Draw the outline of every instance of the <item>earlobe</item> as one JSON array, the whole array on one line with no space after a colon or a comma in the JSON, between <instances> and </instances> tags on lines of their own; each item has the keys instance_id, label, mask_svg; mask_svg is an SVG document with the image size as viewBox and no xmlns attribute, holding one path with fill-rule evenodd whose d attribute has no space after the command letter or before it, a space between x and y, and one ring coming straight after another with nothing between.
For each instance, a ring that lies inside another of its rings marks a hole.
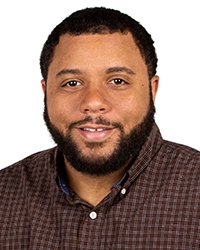
<instances>
[{"instance_id":1,"label":"earlobe","mask_svg":"<svg viewBox=\"0 0 200 250\"><path fill-rule=\"evenodd\" d=\"M159 85L159 77L156 75L152 77L151 82L152 96L154 103L155 101L155 100L157 92Z\"/></svg>"},{"instance_id":2,"label":"earlobe","mask_svg":"<svg viewBox=\"0 0 200 250\"><path fill-rule=\"evenodd\" d=\"M46 83L44 79L42 79L41 82L42 89L44 94L45 94L46 90Z\"/></svg>"}]
</instances>

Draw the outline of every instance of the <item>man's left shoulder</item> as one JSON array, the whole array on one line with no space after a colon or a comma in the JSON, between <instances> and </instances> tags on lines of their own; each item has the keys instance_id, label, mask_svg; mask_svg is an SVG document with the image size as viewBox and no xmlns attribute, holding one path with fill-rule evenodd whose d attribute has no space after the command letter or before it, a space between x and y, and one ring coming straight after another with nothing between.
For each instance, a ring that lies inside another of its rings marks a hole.
<instances>
[{"instance_id":1,"label":"man's left shoulder","mask_svg":"<svg viewBox=\"0 0 200 250\"><path fill-rule=\"evenodd\" d=\"M175 163L189 166L196 166L200 167L200 151L197 150L189 146L188 146L165 140L164 141L162 148L162 153L168 156L169 159Z\"/></svg>"}]
</instances>

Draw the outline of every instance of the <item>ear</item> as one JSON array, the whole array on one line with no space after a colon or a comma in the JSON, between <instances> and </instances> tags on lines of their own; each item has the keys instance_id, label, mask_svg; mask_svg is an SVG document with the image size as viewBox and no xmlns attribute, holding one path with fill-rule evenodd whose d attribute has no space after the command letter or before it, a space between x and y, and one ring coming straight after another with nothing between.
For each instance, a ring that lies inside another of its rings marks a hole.
<instances>
[{"instance_id":1,"label":"ear","mask_svg":"<svg viewBox=\"0 0 200 250\"><path fill-rule=\"evenodd\" d=\"M154 103L155 101L155 100L159 84L159 77L156 75L152 77L151 82L152 96Z\"/></svg>"},{"instance_id":2,"label":"ear","mask_svg":"<svg viewBox=\"0 0 200 250\"><path fill-rule=\"evenodd\" d=\"M45 94L46 90L46 83L44 79L42 79L41 82L42 89L44 94Z\"/></svg>"}]
</instances>

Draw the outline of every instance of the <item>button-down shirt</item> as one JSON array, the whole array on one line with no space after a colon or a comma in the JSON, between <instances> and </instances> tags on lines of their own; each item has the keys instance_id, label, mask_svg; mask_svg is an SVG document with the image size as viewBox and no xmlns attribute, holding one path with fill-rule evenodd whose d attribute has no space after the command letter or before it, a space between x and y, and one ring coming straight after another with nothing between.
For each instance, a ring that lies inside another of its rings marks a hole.
<instances>
[{"instance_id":1,"label":"button-down shirt","mask_svg":"<svg viewBox=\"0 0 200 250\"><path fill-rule=\"evenodd\" d=\"M200 249L200 153L194 149L163 140L155 124L150 135L143 146L139 155L121 182L113 186L110 193L95 207L82 200L68 187L62 162L62 158L57 147L52 149L37 153L5 169L0 172L0 249L4 250L17 249L33 250L48 249L54 250L62 249L113 250L138 249L187 250Z\"/></svg>"}]
</instances>

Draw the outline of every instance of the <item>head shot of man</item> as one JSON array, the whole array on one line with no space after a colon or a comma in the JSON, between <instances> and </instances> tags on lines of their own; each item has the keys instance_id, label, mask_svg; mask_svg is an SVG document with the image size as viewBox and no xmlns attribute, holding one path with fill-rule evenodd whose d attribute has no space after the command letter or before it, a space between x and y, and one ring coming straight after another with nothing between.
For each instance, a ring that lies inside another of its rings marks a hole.
<instances>
[{"instance_id":1,"label":"head shot of man","mask_svg":"<svg viewBox=\"0 0 200 250\"><path fill-rule=\"evenodd\" d=\"M155 121L155 101L159 83L157 72L157 56L152 37L140 23L131 17L117 10L100 7L83 9L73 13L56 26L48 37L41 52L40 63L42 78L41 84L44 95L44 121L55 143L56 147L32 155L0 171L0 249L106 249L169 249L178 250L199 249L200 232L199 203L200 181L200 153L192 148L164 140Z\"/></svg>"}]
</instances>

